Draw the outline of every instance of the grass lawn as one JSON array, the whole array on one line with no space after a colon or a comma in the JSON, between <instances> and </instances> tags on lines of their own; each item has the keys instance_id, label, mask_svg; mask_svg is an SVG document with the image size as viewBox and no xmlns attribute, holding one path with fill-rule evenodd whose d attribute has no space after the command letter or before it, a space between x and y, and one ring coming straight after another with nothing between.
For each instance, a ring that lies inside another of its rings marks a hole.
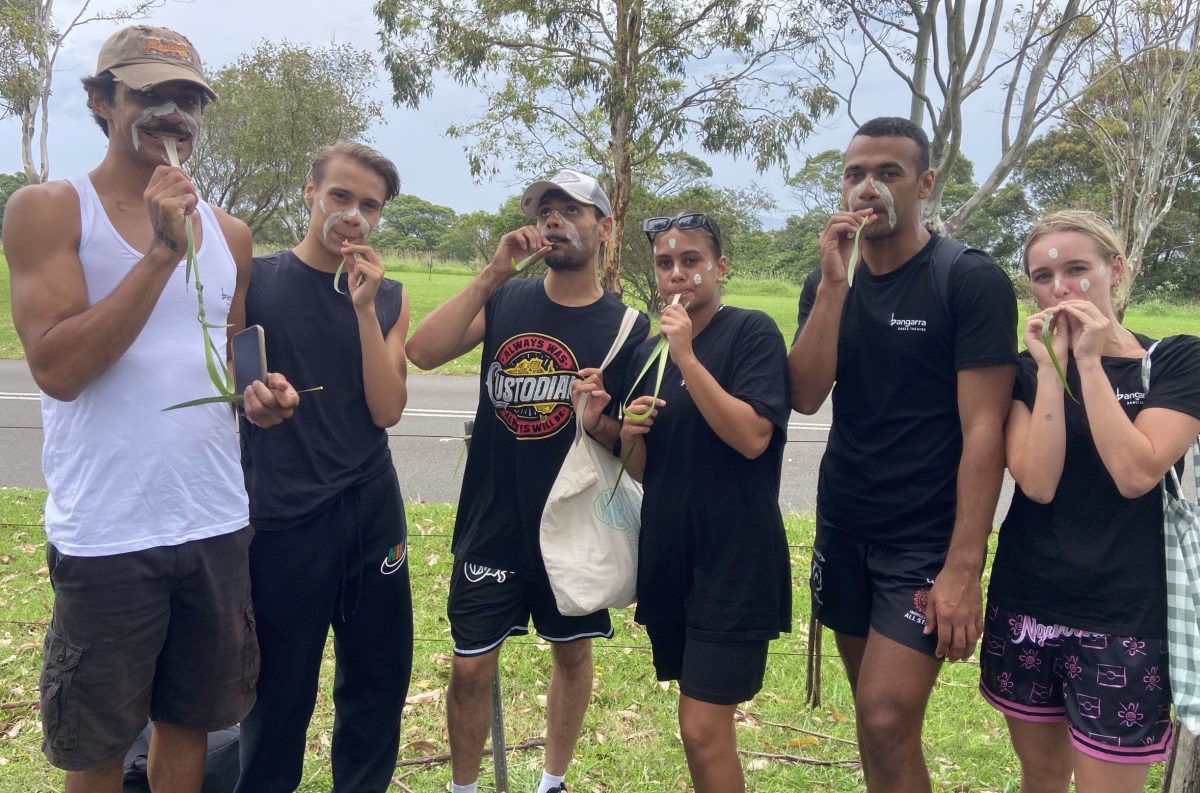
<instances>
[{"instance_id":1,"label":"grass lawn","mask_svg":"<svg viewBox=\"0 0 1200 793\"><path fill-rule=\"evenodd\" d=\"M387 262L389 276L404 283L410 299L411 329L415 329L427 314L465 286L474 275L469 269L454 267L425 267L415 260L390 258ZM799 284L781 280L749 280L733 277L724 290L724 301L730 305L761 310L772 316L789 344L795 333ZM1181 333L1200 335L1200 305L1163 305L1158 303L1131 307L1127 313L1125 323L1127 327L1155 338ZM21 359L23 352L12 324L7 263L0 254L0 359ZM447 374L478 374L481 351L478 347L466 355L432 371ZM1030 307L1020 305L1020 328Z\"/></svg>"},{"instance_id":2,"label":"grass lawn","mask_svg":"<svg viewBox=\"0 0 1200 793\"><path fill-rule=\"evenodd\" d=\"M749 789L763 793L790 791L862 791L860 772L836 764L856 759L852 705L830 637L825 640L823 704L815 710L804 705L805 634L808 610L807 574L814 522L808 516L787 517L795 587L794 632L773 644L764 691L744 708L736 730L742 751L802 758L813 764L744 754ZM688 790L688 776L676 724L677 687L655 683L645 633L633 623L630 610L614 612L615 639L596 643L594 693L570 774L576 792ZM0 788L0 793L46 793L61 789L61 776L41 758L39 713L35 710L42 639L51 607L41 519L44 491L0 489ZM405 711L401 758L414 759L449 751L445 725L445 692L452 649L444 608L452 560L448 548L454 508L445 504L409 503L408 510L416 634L415 662L409 704ZM936 791L1016 793L1019 767L1008 745L1002 719L977 695L978 666L967 663L947 666L933 694L923 739ZM532 637L508 640L501 662L508 744L515 744L544 734L544 690L550 673L550 648ZM302 792L330 790L332 646L327 649L316 712L309 732ZM510 786L514 792L532 790L541 774L544 750L537 748L509 754ZM413 791L441 791L449 780L448 765L400 766L395 777ZM1144 790L1159 790L1162 768L1157 766ZM485 764L481 790L493 790L489 759Z\"/></svg>"}]
</instances>

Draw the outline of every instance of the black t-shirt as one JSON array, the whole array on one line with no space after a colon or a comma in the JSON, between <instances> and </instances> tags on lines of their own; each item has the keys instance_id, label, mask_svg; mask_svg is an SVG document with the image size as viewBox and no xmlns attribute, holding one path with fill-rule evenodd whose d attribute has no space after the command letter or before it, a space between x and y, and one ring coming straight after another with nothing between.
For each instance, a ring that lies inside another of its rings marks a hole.
<instances>
[{"instance_id":1,"label":"black t-shirt","mask_svg":"<svg viewBox=\"0 0 1200 793\"><path fill-rule=\"evenodd\" d=\"M1096 450L1085 409L1068 397L1065 402L1066 442L1063 472L1052 502L1044 505L1029 500L1018 487L999 534L997 554L992 568L989 598L1001 607L1061 625L1101 633L1162 639L1166 634L1166 594L1161 492L1157 487L1136 500L1122 497ZM1200 340L1190 335L1163 339L1152 356L1150 391L1145 395L1141 380L1141 358L1102 358L1101 364L1127 416L1132 420L1144 408L1164 408L1200 418ZM1014 396L1032 409L1037 389L1037 365L1027 351L1021 356ZM1081 396L1081 387L1073 356L1067 362L1067 377L1074 393ZM1143 347L1148 348L1151 340L1138 334Z\"/></svg>"},{"instance_id":2,"label":"black t-shirt","mask_svg":"<svg viewBox=\"0 0 1200 793\"><path fill-rule=\"evenodd\" d=\"M689 635L708 640L770 639L791 628L791 587L788 548L778 502L787 424L790 415L786 350L777 325L763 312L724 306L692 342L696 357L728 393L746 402L775 426L766 452L751 461L720 439L698 411L674 361L667 363L659 395L665 402L646 438L646 459L639 554L637 620L643 624L666 620L686 622ZM635 353L620 393L623 400L656 343L652 338ZM654 367L638 384L635 395L654 393Z\"/></svg>"},{"instance_id":3,"label":"black t-shirt","mask_svg":"<svg viewBox=\"0 0 1200 793\"><path fill-rule=\"evenodd\" d=\"M348 295L334 292L331 275L308 266L289 250L254 259L251 280L246 299L246 322L263 326L268 369L282 373L296 389L323 385L324 391L303 395L291 419L264 431L243 419L240 426L243 471L249 496L251 524L260 530L286 529L303 522L331 503L348 488L380 475L392 465L386 431L373 424L364 390L358 322ZM385 337L400 315L403 288L399 282L383 279L375 300L376 312Z\"/></svg>"},{"instance_id":4,"label":"black t-shirt","mask_svg":"<svg viewBox=\"0 0 1200 793\"><path fill-rule=\"evenodd\" d=\"M586 307L568 307L555 303L546 295L543 280L512 279L490 296L485 307L486 330L483 345L478 406L466 465L451 549L459 560L545 577L540 549L539 528L544 504L576 432L571 397L572 384L579 369L599 366L614 341L626 307L610 293ZM633 351L649 332L649 319L642 314L607 372L622 372Z\"/></svg>"},{"instance_id":5,"label":"black t-shirt","mask_svg":"<svg viewBox=\"0 0 1200 793\"><path fill-rule=\"evenodd\" d=\"M839 330L832 428L819 472L817 510L823 523L870 541L911 547L944 548L951 534L955 514L957 470L963 447L957 400L957 371L1016 361L1016 301L1010 278L982 252L965 251L950 274L945 303L939 295L928 263L939 236L931 235L930 243L897 270L877 276L861 265L845 302ZM802 329L812 309L820 276L819 267L807 277L800 298L798 323Z\"/></svg>"}]
</instances>

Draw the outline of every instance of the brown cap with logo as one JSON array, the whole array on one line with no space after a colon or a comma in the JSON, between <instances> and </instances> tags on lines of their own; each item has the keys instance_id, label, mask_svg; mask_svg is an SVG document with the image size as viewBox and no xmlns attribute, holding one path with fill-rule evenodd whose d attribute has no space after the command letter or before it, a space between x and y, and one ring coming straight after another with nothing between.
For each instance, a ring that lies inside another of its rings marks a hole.
<instances>
[{"instance_id":1,"label":"brown cap with logo","mask_svg":"<svg viewBox=\"0 0 1200 793\"><path fill-rule=\"evenodd\" d=\"M132 89L140 91L148 90L159 84L171 81L187 81L200 86L214 101L218 96L205 80L198 51L187 38L167 28L139 25L124 28L115 33L102 46L98 58L96 75L109 70L116 79Z\"/></svg>"}]
</instances>

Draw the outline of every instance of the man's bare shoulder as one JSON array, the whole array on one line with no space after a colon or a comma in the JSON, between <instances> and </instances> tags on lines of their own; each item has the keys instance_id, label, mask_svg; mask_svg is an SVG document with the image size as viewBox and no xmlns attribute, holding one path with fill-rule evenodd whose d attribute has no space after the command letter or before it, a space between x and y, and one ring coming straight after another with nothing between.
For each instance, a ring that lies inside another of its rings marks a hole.
<instances>
[{"instance_id":1,"label":"man's bare shoulder","mask_svg":"<svg viewBox=\"0 0 1200 793\"><path fill-rule=\"evenodd\" d=\"M210 205L227 242L231 248L237 245L250 245L252 240L252 234L248 225L243 221L231 215L223 209L215 205Z\"/></svg>"},{"instance_id":2,"label":"man's bare shoulder","mask_svg":"<svg viewBox=\"0 0 1200 793\"><path fill-rule=\"evenodd\" d=\"M10 266L22 266L20 252L24 245L37 240L40 246L53 248L78 247L80 238L79 197L73 186L67 181L60 180L19 188L9 199L4 209L3 242ZM13 253L17 253L15 262Z\"/></svg>"}]
</instances>

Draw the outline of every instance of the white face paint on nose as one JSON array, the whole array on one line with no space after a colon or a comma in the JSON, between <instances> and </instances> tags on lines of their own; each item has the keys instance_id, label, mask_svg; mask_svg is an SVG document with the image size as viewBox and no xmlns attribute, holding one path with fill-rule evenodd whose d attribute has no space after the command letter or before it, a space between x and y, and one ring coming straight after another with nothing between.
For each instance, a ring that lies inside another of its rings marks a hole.
<instances>
[{"instance_id":1,"label":"white face paint on nose","mask_svg":"<svg viewBox=\"0 0 1200 793\"><path fill-rule=\"evenodd\" d=\"M372 229L368 221L360 213L357 207L351 207L350 209L338 211L328 215L323 225L322 234L323 238L327 238L329 233L341 219L345 218L358 221L361 234L361 240L365 241L369 235ZM323 213L325 210L325 205L322 199L318 203Z\"/></svg>"},{"instance_id":2,"label":"white face paint on nose","mask_svg":"<svg viewBox=\"0 0 1200 793\"><path fill-rule=\"evenodd\" d=\"M888 216L889 227L893 229L897 226L897 216L894 197L889 188L884 184L878 180L872 179L871 184L873 188L879 195L883 203Z\"/></svg>"},{"instance_id":3,"label":"white face paint on nose","mask_svg":"<svg viewBox=\"0 0 1200 793\"><path fill-rule=\"evenodd\" d=\"M574 223L570 221L557 210L552 213L560 224L566 237L576 249L582 249L582 243L580 235L577 228Z\"/></svg>"},{"instance_id":4,"label":"white face paint on nose","mask_svg":"<svg viewBox=\"0 0 1200 793\"><path fill-rule=\"evenodd\" d=\"M1061 281L1060 279L1056 277L1054 281L1054 290L1057 291L1061 289Z\"/></svg>"}]
</instances>

